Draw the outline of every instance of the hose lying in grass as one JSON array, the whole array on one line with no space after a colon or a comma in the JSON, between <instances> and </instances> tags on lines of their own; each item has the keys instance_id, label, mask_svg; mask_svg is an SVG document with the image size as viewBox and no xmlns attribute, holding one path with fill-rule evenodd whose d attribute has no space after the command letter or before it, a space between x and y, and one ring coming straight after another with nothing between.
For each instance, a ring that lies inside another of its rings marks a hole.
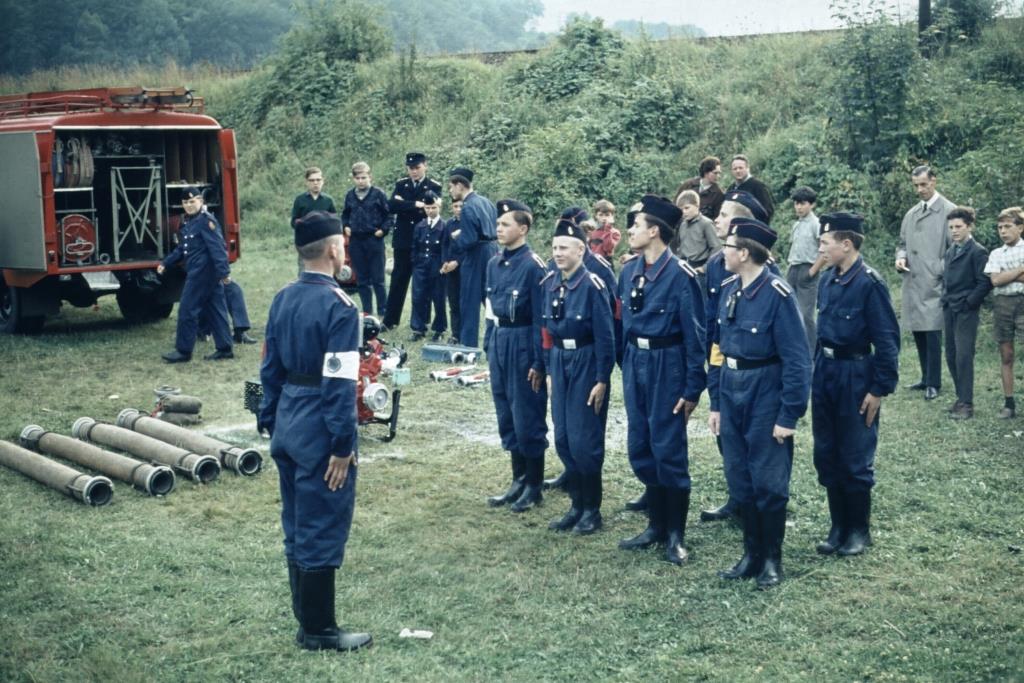
<instances>
[{"instance_id":1,"label":"hose lying in grass","mask_svg":"<svg viewBox=\"0 0 1024 683\"><path fill-rule=\"evenodd\" d=\"M108 504L111 500L113 493L112 483L107 477L88 475L7 441L0 441L0 463L34 480L86 504L100 506Z\"/></svg>"}]
</instances>

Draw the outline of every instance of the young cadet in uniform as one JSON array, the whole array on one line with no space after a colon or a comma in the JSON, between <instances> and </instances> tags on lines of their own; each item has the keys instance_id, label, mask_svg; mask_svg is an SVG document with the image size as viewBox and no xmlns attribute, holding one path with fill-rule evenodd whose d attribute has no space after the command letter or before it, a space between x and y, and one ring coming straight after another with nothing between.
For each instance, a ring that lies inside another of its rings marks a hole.
<instances>
[{"instance_id":1,"label":"young cadet in uniform","mask_svg":"<svg viewBox=\"0 0 1024 683\"><path fill-rule=\"evenodd\" d=\"M442 242L446 224L440 217L442 201L440 197L430 192L424 198L426 218L417 224L414 231L413 250L412 316L410 324L413 334L409 341L415 342L421 340L425 335L428 321L431 321L431 307L434 311L431 327L433 334L432 341L441 341L447 326L447 319L445 309L445 281L442 272Z\"/></svg>"},{"instance_id":2,"label":"young cadet in uniform","mask_svg":"<svg viewBox=\"0 0 1024 683\"><path fill-rule=\"evenodd\" d=\"M427 158L423 153L411 152L406 155L407 176L396 183L389 203L391 210L395 215L392 240L394 267L391 274L388 298L382 329L391 329L399 326L412 274L412 245L414 226L425 217L423 198L429 191L440 197L442 191L440 184L427 176Z\"/></svg>"},{"instance_id":3,"label":"young cadet in uniform","mask_svg":"<svg viewBox=\"0 0 1024 683\"><path fill-rule=\"evenodd\" d=\"M686 424L706 385L702 298L694 269L673 255L668 248L683 213L668 199L646 194L628 232L630 249L640 254L624 265L619 282L619 292L624 304L622 313L624 345L622 364L624 399L628 419L627 450L634 473L647 488L649 524L638 536L621 541L619 547L625 549L647 548L657 543L666 543L665 558L676 565L686 561L685 530L690 494Z\"/></svg>"},{"instance_id":4,"label":"young cadet in uniform","mask_svg":"<svg viewBox=\"0 0 1024 683\"><path fill-rule=\"evenodd\" d=\"M488 262L486 274L487 344L491 387L503 449L510 451L513 482L504 494L488 498L492 508L509 504L514 512L526 511L541 502L545 450L547 446L547 393L542 338L542 314L543 294L541 282L546 273L545 265L525 241L532 223L532 215L528 205L509 199L498 202L497 239L503 249ZM462 313L465 318L470 313L463 307Z\"/></svg>"},{"instance_id":5,"label":"young cadet in uniform","mask_svg":"<svg viewBox=\"0 0 1024 683\"><path fill-rule=\"evenodd\" d=\"M161 356L168 363L190 362L197 337L199 322L201 316L209 323L217 351L205 357L206 361L234 358L232 340L228 321L224 285L230 282L230 273L224 236L215 217L203 210L203 192L195 187L186 187L182 192L182 203L187 219L179 234L179 245L158 265L157 272L161 276L166 269L183 261L187 274L178 309L175 350Z\"/></svg>"},{"instance_id":6,"label":"young cadet in uniform","mask_svg":"<svg viewBox=\"0 0 1024 683\"><path fill-rule=\"evenodd\" d=\"M618 287L616 278L609 262L602 256L587 248L583 256L583 264L591 274L598 276L605 284L605 294L613 316L614 332L612 351L614 359L621 340L621 303L617 296ZM586 210L580 207L571 207L563 211L556 225L556 231L563 222L579 227L586 238L588 233L586 226L589 220ZM563 470L559 476L544 481L544 490L559 489L568 491L567 471ZM557 271L555 260L551 259L547 265L549 271ZM605 405L610 399L609 386L605 394Z\"/></svg>"},{"instance_id":7,"label":"young cadet in uniform","mask_svg":"<svg viewBox=\"0 0 1024 683\"><path fill-rule=\"evenodd\" d=\"M557 221L553 239L552 250L557 271L548 273L544 281L544 330L545 366L551 379L551 404L557 454L565 466L566 487L571 501L570 509L561 518L550 523L550 529L588 535L601 528L602 472L605 450L605 433L607 418L607 390L615 360L613 311L609 305L605 281L584 266L584 255L587 251L585 231L570 218Z\"/></svg>"},{"instance_id":8,"label":"young cadet in uniform","mask_svg":"<svg viewBox=\"0 0 1024 683\"><path fill-rule=\"evenodd\" d=\"M449 181L449 193L453 201L462 201L459 229L451 234L462 255L461 264L458 269L460 280L460 305L461 325L457 333L461 344L468 347L477 347L479 336L480 308L485 298L485 283L489 260L497 251L495 226L497 218L495 207L488 199L475 192L473 188L474 172L467 168L456 168L451 171Z\"/></svg>"},{"instance_id":9,"label":"young cadet in uniform","mask_svg":"<svg viewBox=\"0 0 1024 683\"><path fill-rule=\"evenodd\" d=\"M718 307L724 281L733 276L725 266L725 250L721 249L709 258L705 269L706 283L705 319L708 344L708 357L709 367L713 366L720 367L724 359L714 341L718 326ZM758 200L752 195L746 192L734 191L728 193L721 204L718 216L715 220L716 235L723 241L727 238L732 218L752 218L765 222L768 214ZM704 522L726 520L733 516L735 509L735 502L730 495L725 504L718 507L700 511L700 519ZM769 260L769 267L775 274L779 274L777 267ZM721 438L716 438L716 444L721 455L722 453Z\"/></svg>"},{"instance_id":10,"label":"young cadet in uniform","mask_svg":"<svg viewBox=\"0 0 1024 683\"><path fill-rule=\"evenodd\" d=\"M271 453L279 473L285 553L288 566L294 613L300 625L296 640L305 649L353 650L371 644L370 634L340 631L335 617L335 576L342 563L353 516L357 468L356 384L358 376L361 323L358 309L333 280L345 263L341 221L336 215L313 211L295 223L295 244L306 268L298 279L276 294L268 316L261 376L264 393L257 428L271 434Z\"/></svg>"},{"instance_id":11,"label":"young cadet in uniform","mask_svg":"<svg viewBox=\"0 0 1024 683\"><path fill-rule=\"evenodd\" d=\"M382 190L373 186L369 165L364 162L356 162L352 167L352 175L355 186L347 192L341 216L345 234L349 239L349 248L351 264L356 274L358 291L363 313L373 315L373 300L376 295L378 315L384 316L386 307L385 272L385 246L384 239L391 227L391 211L388 199Z\"/></svg>"},{"instance_id":12,"label":"young cadet in uniform","mask_svg":"<svg viewBox=\"0 0 1024 683\"><path fill-rule=\"evenodd\" d=\"M448 342L458 344L458 333L461 327L460 302L460 274L458 270L462 257L462 253L451 235L460 229L461 201L452 201L452 208L453 216L446 221L442 243L442 264L441 271L445 277L450 327L452 334Z\"/></svg>"},{"instance_id":13,"label":"young cadet in uniform","mask_svg":"<svg viewBox=\"0 0 1024 683\"><path fill-rule=\"evenodd\" d=\"M798 419L806 412L811 368L806 336L795 298L789 285L765 266L778 235L766 224L752 218L733 218L724 248L727 268L737 277L727 280L719 303L718 324L714 340L724 358L721 366L711 366L708 381L710 401L709 427L712 433L721 438L727 483L743 528L744 555L731 569L718 572L719 577L732 579L756 577L758 589L766 589L778 584L782 579L781 547L783 541L793 454L793 437Z\"/></svg>"},{"instance_id":14,"label":"young cadet in uniform","mask_svg":"<svg viewBox=\"0 0 1024 683\"><path fill-rule=\"evenodd\" d=\"M826 539L816 547L820 554L858 555L870 544L869 523L881 398L893 392L897 386L900 330L884 280L863 262L859 252L863 239L863 219L857 214L835 213L821 216L820 252L830 267L820 279L818 297L818 347L815 360L812 394L814 461L820 484L826 488L832 526Z\"/></svg>"}]
</instances>

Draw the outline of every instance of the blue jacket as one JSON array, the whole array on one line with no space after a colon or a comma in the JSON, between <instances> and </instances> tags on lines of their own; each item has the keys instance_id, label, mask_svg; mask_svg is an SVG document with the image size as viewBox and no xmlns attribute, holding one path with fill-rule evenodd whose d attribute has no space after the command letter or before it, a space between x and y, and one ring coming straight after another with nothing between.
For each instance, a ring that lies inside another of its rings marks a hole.
<instances>
[{"instance_id":1,"label":"blue jacket","mask_svg":"<svg viewBox=\"0 0 1024 683\"><path fill-rule=\"evenodd\" d=\"M497 210L492 201L473 191L464 199L461 211L460 226L460 233L456 241L457 246L465 253L476 247L481 242L494 241L496 237Z\"/></svg>"},{"instance_id":2,"label":"blue jacket","mask_svg":"<svg viewBox=\"0 0 1024 683\"><path fill-rule=\"evenodd\" d=\"M546 360L554 349L553 339L581 339L592 338L596 375L588 381L608 384L615 359L613 314L607 306L608 297L607 286L602 279L581 265L568 281L563 282L559 271L550 272L543 283L544 346ZM556 309L562 309L560 314L555 313Z\"/></svg>"},{"instance_id":3,"label":"blue jacket","mask_svg":"<svg viewBox=\"0 0 1024 683\"><path fill-rule=\"evenodd\" d=\"M415 225L412 249L412 259L414 267L418 269L426 269L431 276L440 276L440 270L442 262L442 244L445 228L445 222L439 217L434 225L430 226L426 218Z\"/></svg>"},{"instance_id":4,"label":"blue jacket","mask_svg":"<svg viewBox=\"0 0 1024 683\"><path fill-rule=\"evenodd\" d=\"M177 246L162 262L165 268L173 266L183 261L186 272L190 275L209 275L221 280L229 276L230 272L225 240L219 224L214 216L204 210L192 216L178 232L179 242Z\"/></svg>"},{"instance_id":5,"label":"blue jacket","mask_svg":"<svg viewBox=\"0 0 1024 683\"><path fill-rule=\"evenodd\" d=\"M381 230L386 236L391 228L391 211L388 200L383 191L375 187L371 187L366 196L360 199L354 188L349 190L346 195L341 216L343 226L351 228L352 237L359 236L371 236L377 230Z\"/></svg>"},{"instance_id":6,"label":"blue jacket","mask_svg":"<svg viewBox=\"0 0 1024 683\"><path fill-rule=\"evenodd\" d=\"M416 223L425 218L424 210L415 206L416 200L422 200L429 190L441 197L442 191L441 185L432 179L425 177L416 187L410 178L406 177L397 181L389 202L390 211L395 214L392 236L392 246L396 249L412 249L413 229Z\"/></svg>"},{"instance_id":7,"label":"blue jacket","mask_svg":"<svg viewBox=\"0 0 1024 683\"><path fill-rule=\"evenodd\" d=\"M488 306L488 334L500 334L503 330L502 323L508 321L521 324L530 321L527 327L531 338L529 368L542 372L545 368L542 345L543 307L543 293L541 283L546 274L545 264L527 244L515 250L504 249L491 258L486 268L486 298ZM511 332L522 327L509 327ZM462 212L465 218L465 204Z\"/></svg>"},{"instance_id":8,"label":"blue jacket","mask_svg":"<svg viewBox=\"0 0 1024 683\"><path fill-rule=\"evenodd\" d=\"M457 218L452 216L445 224L445 228L442 241L442 262L455 261L461 264L464 253L452 237L452 233L460 229L461 221Z\"/></svg>"}]
</instances>

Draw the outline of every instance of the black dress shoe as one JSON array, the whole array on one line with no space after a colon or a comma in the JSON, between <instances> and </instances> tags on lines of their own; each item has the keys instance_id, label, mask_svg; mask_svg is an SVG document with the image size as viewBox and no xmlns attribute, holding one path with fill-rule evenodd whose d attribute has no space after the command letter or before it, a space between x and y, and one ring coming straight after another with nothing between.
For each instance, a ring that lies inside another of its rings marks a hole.
<instances>
[{"instance_id":1,"label":"black dress shoe","mask_svg":"<svg viewBox=\"0 0 1024 683\"><path fill-rule=\"evenodd\" d=\"M168 353L162 354L162 359L168 363L180 363L189 362L191 359L191 355L183 354L176 350Z\"/></svg>"},{"instance_id":2,"label":"black dress shoe","mask_svg":"<svg viewBox=\"0 0 1024 683\"><path fill-rule=\"evenodd\" d=\"M443 332L434 332L431 338L432 343L433 342L438 342L442 341L443 337Z\"/></svg>"},{"instance_id":3,"label":"black dress shoe","mask_svg":"<svg viewBox=\"0 0 1024 683\"><path fill-rule=\"evenodd\" d=\"M933 400L938 397L939 393L938 389L934 387L927 387L925 390L924 399L928 401Z\"/></svg>"},{"instance_id":4,"label":"black dress shoe","mask_svg":"<svg viewBox=\"0 0 1024 683\"><path fill-rule=\"evenodd\" d=\"M233 336L233 340L237 343L244 344L255 344L259 341L253 336L249 335L247 331L241 330L243 331L236 331Z\"/></svg>"},{"instance_id":5,"label":"black dress shoe","mask_svg":"<svg viewBox=\"0 0 1024 683\"><path fill-rule=\"evenodd\" d=\"M417 342L425 338L425 333L417 331L414 331L412 335L408 339L409 342Z\"/></svg>"},{"instance_id":6,"label":"black dress shoe","mask_svg":"<svg viewBox=\"0 0 1024 683\"><path fill-rule=\"evenodd\" d=\"M229 350L218 350L211 354L204 356L204 360L213 361L219 360L232 359L235 357L232 350L228 349Z\"/></svg>"},{"instance_id":7,"label":"black dress shoe","mask_svg":"<svg viewBox=\"0 0 1024 683\"><path fill-rule=\"evenodd\" d=\"M573 504L565 514L560 518L556 520L552 520L548 525L549 529L555 531L568 531L576 525L582 517L583 511L582 509Z\"/></svg>"},{"instance_id":8,"label":"black dress shoe","mask_svg":"<svg viewBox=\"0 0 1024 683\"><path fill-rule=\"evenodd\" d=\"M928 387L923 380L922 380L910 385L907 388L910 390L919 391L923 391Z\"/></svg>"}]
</instances>

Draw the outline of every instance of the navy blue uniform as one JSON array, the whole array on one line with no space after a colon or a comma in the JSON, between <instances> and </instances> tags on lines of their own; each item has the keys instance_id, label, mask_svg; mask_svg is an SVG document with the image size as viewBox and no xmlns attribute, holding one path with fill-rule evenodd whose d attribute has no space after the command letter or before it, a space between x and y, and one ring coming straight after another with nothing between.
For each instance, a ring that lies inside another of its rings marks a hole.
<instances>
[{"instance_id":1,"label":"navy blue uniform","mask_svg":"<svg viewBox=\"0 0 1024 683\"><path fill-rule=\"evenodd\" d=\"M354 459L343 487L331 492L324 479L330 456L344 457L357 452L356 384L358 377L361 326L359 310L329 275L305 272L275 296L268 318L261 375L264 394L260 409L259 427L272 433L271 452L279 472L286 557L304 570L341 567L351 524L355 499L356 469Z\"/></svg>"},{"instance_id":2,"label":"navy blue uniform","mask_svg":"<svg viewBox=\"0 0 1024 683\"><path fill-rule=\"evenodd\" d=\"M354 188L347 191L341 216L342 225L350 230L348 247L352 266L356 274L357 286L363 312L373 314L373 297L376 296L378 314L384 316L386 297L384 284L385 266L385 249L384 238L391 229L390 205L384 191L371 186L361 199ZM379 237L375 235L378 230L383 234Z\"/></svg>"},{"instance_id":3,"label":"navy blue uniform","mask_svg":"<svg viewBox=\"0 0 1024 683\"><path fill-rule=\"evenodd\" d=\"M772 437L774 425L792 429L806 410L810 377L810 354L796 301L784 280L765 267L761 274L744 289L738 276L725 280L718 311L716 341L725 359L721 366L711 366L708 385L712 411L721 413L720 432L730 496L741 506L755 506L761 512L784 512L788 500L793 448L792 436L780 444Z\"/></svg>"},{"instance_id":4,"label":"navy blue uniform","mask_svg":"<svg viewBox=\"0 0 1024 683\"><path fill-rule=\"evenodd\" d=\"M445 274L447 298L450 316L451 329L454 337L458 335L461 328L460 300L461 294L460 280L461 276L461 265L463 253L452 237L452 233L460 229L460 218L452 217L446 222L442 242L442 263L454 261L459 265L456 269Z\"/></svg>"},{"instance_id":5,"label":"navy blue uniform","mask_svg":"<svg viewBox=\"0 0 1024 683\"><path fill-rule=\"evenodd\" d=\"M485 287L489 273L488 264L497 251L496 234L497 210L492 201L472 191L464 198L461 213L459 234L455 241L456 246L463 252L462 260L457 272L460 278L460 305L461 325L458 332L459 342L464 346L477 347L479 336L480 308L485 296Z\"/></svg>"},{"instance_id":6,"label":"navy blue uniform","mask_svg":"<svg viewBox=\"0 0 1024 683\"><path fill-rule=\"evenodd\" d=\"M653 264L647 265L642 255L624 264L618 285L619 298L622 302L623 351L622 360L624 398L628 421L627 445L630 462L637 477L646 485L689 491L690 484L685 416L672 413L679 398L696 403L705 387L706 375L704 367L705 347L701 294L692 268L678 259L667 249Z\"/></svg>"},{"instance_id":7,"label":"navy blue uniform","mask_svg":"<svg viewBox=\"0 0 1024 683\"><path fill-rule=\"evenodd\" d=\"M608 305L607 287L602 279L581 265L568 281L563 281L559 271L551 272L544 281L544 343L547 371L551 378L551 404L557 454L564 464L567 473L577 473L585 476L600 474L604 459L608 399L607 393L599 415L587 403L595 383L609 384L614 361L614 326L612 312Z\"/></svg>"},{"instance_id":8,"label":"navy blue uniform","mask_svg":"<svg viewBox=\"0 0 1024 683\"><path fill-rule=\"evenodd\" d=\"M858 412L867 393L882 397L894 392L898 379L899 327L885 282L859 258L846 273L838 274L835 268L825 270L818 286L818 347L815 357L812 400L814 447L814 462L821 486L855 493L870 491L874 483L874 461L880 418L876 417L871 427L865 426L865 416Z\"/></svg>"},{"instance_id":9,"label":"navy blue uniform","mask_svg":"<svg viewBox=\"0 0 1024 683\"><path fill-rule=\"evenodd\" d=\"M410 327L415 332L426 332L427 323L431 320L431 306L434 310L431 328L434 332L444 332L447 326L445 307L445 280L440 271L442 263L442 242L446 224L438 217L432 225L427 218L417 224L414 231L413 252L412 311Z\"/></svg>"},{"instance_id":10,"label":"navy blue uniform","mask_svg":"<svg viewBox=\"0 0 1024 683\"><path fill-rule=\"evenodd\" d=\"M543 294L541 282L546 273L543 261L527 245L511 251L504 250L495 255L486 266L486 294L488 305L487 344L491 387L503 449L516 453L527 459L542 459L548 444L546 433L547 389L543 383L539 392L534 392L528 379L529 369L543 373L545 369L542 341L542 316ZM469 204L468 199L463 208L463 225L465 230L466 208ZM469 317L469 311L463 307L463 319Z\"/></svg>"},{"instance_id":11,"label":"navy blue uniform","mask_svg":"<svg viewBox=\"0 0 1024 683\"><path fill-rule=\"evenodd\" d=\"M209 322L217 350L229 351L233 348L228 320L223 281L230 273L226 246L223 234L215 217L205 211L200 211L190 218L180 230L178 246L161 262L166 269L183 261L187 276L179 305L175 345L178 352L190 357L195 345L201 315Z\"/></svg>"},{"instance_id":12,"label":"navy blue uniform","mask_svg":"<svg viewBox=\"0 0 1024 683\"><path fill-rule=\"evenodd\" d=\"M390 328L399 326L412 273L412 249L414 226L426 217L424 210L415 206L416 201L422 201L429 191L440 197L442 193L441 185L432 179L426 177L417 184L407 177L397 181L389 203L390 209L395 215L392 236L393 262L386 313L383 323Z\"/></svg>"},{"instance_id":13,"label":"navy blue uniform","mask_svg":"<svg viewBox=\"0 0 1024 683\"><path fill-rule=\"evenodd\" d=\"M242 288L233 280L223 286L226 306L230 318L231 326L237 334L251 329L251 322L249 318ZM210 334L211 326L208 316L204 314L200 317L199 328L199 336Z\"/></svg>"}]
</instances>

